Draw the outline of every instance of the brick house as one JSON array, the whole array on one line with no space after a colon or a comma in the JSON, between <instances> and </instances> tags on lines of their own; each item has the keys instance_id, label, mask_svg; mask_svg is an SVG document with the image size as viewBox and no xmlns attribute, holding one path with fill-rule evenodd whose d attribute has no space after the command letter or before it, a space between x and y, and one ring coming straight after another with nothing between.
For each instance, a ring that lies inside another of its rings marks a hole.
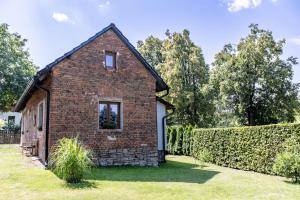
<instances>
[{"instance_id":1,"label":"brick house","mask_svg":"<svg viewBox=\"0 0 300 200\"><path fill-rule=\"evenodd\" d=\"M62 137L73 137L78 136L80 140L94 152L96 165L138 165L157 166L160 161L164 161L165 139L165 121L167 109L173 109L172 105L155 94L163 91L168 95L169 88L155 70L145 60L114 24L111 24L97 34L54 61L38 72L28 85L17 103L15 110L22 113L21 131L22 129L21 146L29 143L37 147L33 152L46 164L53 145Z\"/></svg>"}]
</instances>

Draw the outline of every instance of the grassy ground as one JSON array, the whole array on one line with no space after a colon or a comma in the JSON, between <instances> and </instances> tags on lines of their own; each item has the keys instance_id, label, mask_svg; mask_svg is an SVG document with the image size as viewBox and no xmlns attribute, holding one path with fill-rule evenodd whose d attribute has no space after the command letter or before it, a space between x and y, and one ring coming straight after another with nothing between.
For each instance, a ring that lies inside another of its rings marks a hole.
<instances>
[{"instance_id":1,"label":"grassy ground","mask_svg":"<svg viewBox=\"0 0 300 200\"><path fill-rule=\"evenodd\" d=\"M37 199L81 199L115 199L119 200L126 199L140 199L144 200L169 199L173 200L178 199L286 199L300 199L300 185L291 184L283 178L225 168L213 165L209 165L201 169L196 165L194 159L189 157L169 156L167 163L158 168L124 167L99 168L94 170L86 176L86 182L76 185L68 185L58 178L50 171L44 170L34 166L28 158L22 156L17 146L0 145L0 199L28 199L32 200Z\"/></svg>"}]
</instances>

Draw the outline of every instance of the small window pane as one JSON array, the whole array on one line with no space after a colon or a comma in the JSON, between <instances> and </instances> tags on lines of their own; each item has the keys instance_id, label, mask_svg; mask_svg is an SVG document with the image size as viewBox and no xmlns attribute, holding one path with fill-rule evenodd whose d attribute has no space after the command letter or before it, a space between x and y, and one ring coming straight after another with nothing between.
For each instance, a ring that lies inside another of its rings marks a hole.
<instances>
[{"instance_id":1,"label":"small window pane","mask_svg":"<svg viewBox=\"0 0 300 200\"><path fill-rule=\"evenodd\" d=\"M38 111L38 129L41 130L43 129L43 104L42 102L39 106Z\"/></svg>"},{"instance_id":2,"label":"small window pane","mask_svg":"<svg viewBox=\"0 0 300 200\"><path fill-rule=\"evenodd\" d=\"M105 128L108 124L108 120L107 115L108 115L108 111L107 107L108 108L107 104L100 104L99 107L99 114L100 112L99 120L99 124L101 128Z\"/></svg>"},{"instance_id":3,"label":"small window pane","mask_svg":"<svg viewBox=\"0 0 300 200\"><path fill-rule=\"evenodd\" d=\"M110 104L110 116L111 124L112 128L118 128L118 114L119 116L118 111L118 104Z\"/></svg>"},{"instance_id":4,"label":"small window pane","mask_svg":"<svg viewBox=\"0 0 300 200\"><path fill-rule=\"evenodd\" d=\"M105 60L106 59L105 61L107 69L108 68L113 68L114 66L114 55L112 54L106 54Z\"/></svg>"}]
</instances>

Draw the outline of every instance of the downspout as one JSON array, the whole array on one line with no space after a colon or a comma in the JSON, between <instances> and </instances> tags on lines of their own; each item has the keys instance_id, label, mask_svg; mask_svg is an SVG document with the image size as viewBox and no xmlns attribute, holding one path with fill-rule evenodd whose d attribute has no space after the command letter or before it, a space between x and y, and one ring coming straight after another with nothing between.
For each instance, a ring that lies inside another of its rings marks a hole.
<instances>
[{"instance_id":1,"label":"downspout","mask_svg":"<svg viewBox=\"0 0 300 200\"><path fill-rule=\"evenodd\" d=\"M165 143L166 143L165 140L165 123L167 118L173 114L174 114L175 108L172 108L172 112L166 115L162 118L162 131L163 141L162 139L163 145L163 155L164 153L163 157L163 161L164 163L166 162L165 159L165 152L166 154Z\"/></svg>"},{"instance_id":2,"label":"downspout","mask_svg":"<svg viewBox=\"0 0 300 200\"><path fill-rule=\"evenodd\" d=\"M49 113L50 109L50 92L49 90L45 88L40 86L35 86L38 88L43 90L47 93L46 112L46 122L45 139L45 164L44 162L46 169L48 166L48 148L49 144L48 146L49 130L49 121L50 111Z\"/></svg>"}]
</instances>

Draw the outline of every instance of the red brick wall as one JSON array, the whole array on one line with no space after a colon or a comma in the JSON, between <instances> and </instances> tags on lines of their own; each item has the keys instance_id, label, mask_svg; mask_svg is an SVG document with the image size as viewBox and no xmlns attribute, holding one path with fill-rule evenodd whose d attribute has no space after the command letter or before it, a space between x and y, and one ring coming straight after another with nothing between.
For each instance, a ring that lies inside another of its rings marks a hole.
<instances>
[{"instance_id":1,"label":"red brick wall","mask_svg":"<svg viewBox=\"0 0 300 200\"><path fill-rule=\"evenodd\" d=\"M45 140L46 118L46 92L40 89L37 89L32 95L30 99L28 100L24 109L22 112L22 116L21 131L24 134L21 134L21 142L20 140L21 145L27 144L26 145L36 144L36 140L38 145L39 146L35 150L34 154L38 155L38 157L44 161L45 161ZM37 126L38 126L38 105L42 102L43 102L44 108L43 125L43 129L40 131ZM47 81L43 84L43 87L49 87L50 81L51 83L51 78L49 77ZM34 120L36 120L36 123L34 123Z\"/></svg>"},{"instance_id":2,"label":"red brick wall","mask_svg":"<svg viewBox=\"0 0 300 200\"><path fill-rule=\"evenodd\" d=\"M91 43L87 45L68 58L58 64L53 68L51 90L50 125L49 143L50 148L59 138L77 136L90 148L94 151L96 164L107 165L120 165L124 164L143 165L157 165L157 148L156 115L155 79L147 70L136 58L126 46L112 31L108 31ZM122 130L115 131L105 130L99 130L98 125L98 101L103 98L116 98L122 101L122 110L123 126ZM117 71L109 71L104 68L104 51L110 51L117 52Z\"/></svg>"}]
</instances>

